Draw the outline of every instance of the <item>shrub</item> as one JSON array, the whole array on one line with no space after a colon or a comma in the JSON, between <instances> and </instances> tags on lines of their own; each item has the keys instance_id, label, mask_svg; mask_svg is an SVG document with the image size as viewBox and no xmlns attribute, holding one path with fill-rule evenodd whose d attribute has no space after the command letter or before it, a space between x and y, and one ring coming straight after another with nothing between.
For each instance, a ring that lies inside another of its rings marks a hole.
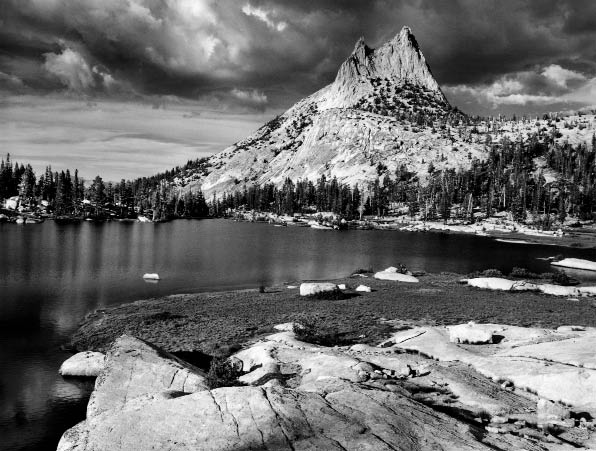
<instances>
[{"instance_id":1,"label":"shrub","mask_svg":"<svg viewBox=\"0 0 596 451\"><path fill-rule=\"evenodd\" d=\"M396 267L397 267L397 271L398 273L405 274L409 272L407 267L404 265L400 263L398 263Z\"/></svg>"},{"instance_id":2,"label":"shrub","mask_svg":"<svg viewBox=\"0 0 596 451\"><path fill-rule=\"evenodd\" d=\"M240 386L245 384L237 380L243 374L240 368L228 359L219 357L215 357L212 361L206 379L208 385L211 390L219 387Z\"/></svg>"},{"instance_id":3,"label":"shrub","mask_svg":"<svg viewBox=\"0 0 596 451\"><path fill-rule=\"evenodd\" d=\"M492 268L494 269L488 269L481 271L476 271L468 275L469 278L484 277L503 277L503 273L500 270Z\"/></svg>"},{"instance_id":4,"label":"shrub","mask_svg":"<svg viewBox=\"0 0 596 451\"><path fill-rule=\"evenodd\" d=\"M552 283L559 285L566 286L568 286L573 285L573 281L570 279L568 275L561 271L556 270L552 275L551 278Z\"/></svg>"},{"instance_id":5,"label":"shrub","mask_svg":"<svg viewBox=\"0 0 596 451\"><path fill-rule=\"evenodd\" d=\"M488 270L484 270L482 273L484 277L503 277L503 275L501 271L497 269L486 269Z\"/></svg>"},{"instance_id":6,"label":"shrub","mask_svg":"<svg viewBox=\"0 0 596 451\"><path fill-rule=\"evenodd\" d=\"M374 271L372 266L370 266L370 267L366 269L364 268L359 268L352 272L352 275L362 274L366 274L373 273Z\"/></svg>"},{"instance_id":7,"label":"shrub","mask_svg":"<svg viewBox=\"0 0 596 451\"><path fill-rule=\"evenodd\" d=\"M511 270L510 275L510 277L516 278L531 279L538 279L542 277L539 274L531 272L528 269L519 267L515 267Z\"/></svg>"},{"instance_id":8,"label":"shrub","mask_svg":"<svg viewBox=\"0 0 596 451\"><path fill-rule=\"evenodd\" d=\"M297 339L305 342L322 346L344 346L354 344L356 340L347 338L338 332L337 328L331 326L313 318L302 318L299 323L293 323L293 330Z\"/></svg>"}]
</instances>

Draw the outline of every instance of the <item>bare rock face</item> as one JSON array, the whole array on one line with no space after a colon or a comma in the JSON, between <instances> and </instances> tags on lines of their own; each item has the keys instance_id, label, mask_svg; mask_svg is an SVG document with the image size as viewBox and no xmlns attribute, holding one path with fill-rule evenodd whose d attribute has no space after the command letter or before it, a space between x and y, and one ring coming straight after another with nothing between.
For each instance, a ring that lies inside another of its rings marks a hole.
<instances>
[{"instance_id":1,"label":"bare rock face","mask_svg":"<svg viewBox=\"0 0 596 451\"><path fill-rule=\"evenodd\" d=\"M329 87L324 104L324 108L343 108L355 106L361 97L374 94L374 90L370 80L380 79L387 80L396 85L409 84L423 89L445 105L449 105L433 75L409 27L404 27L399 34L378 49L370 49L361 37L357 42L353 52L342 65L333 84Z\"/></svg>"},{"instance_id":2,"label":"bare rock face","mask_svg":"<svg viewBox=\"0 0 596 451\"><path fill-rule=\"evenodd\" d=\"M162 392L167 390L184 393L190 393L208 389L205 380L205 375L202 371L162 350L134 337L123 335L115 341L106 356L105 368L99 374L87 408L87 416L93 416L105 411L122 408L128 400L144 395Z\"/></svg>"},{"instance_id":3,"label":"bare rock face","mask_svg":"<svg viewBox=\"0 0 596 451\"><path fill-rule=\"evenodd\" d=\"M282 331L237 353L233 358L246 372L242 378L251 386L227 387L208 390L203 387L199 373L144 342L125 336L117 340L107 356L107 364L96 390L104 395L101 409L89 409L86 420L65 432L58 446L59 451L141 450L150 449L186 450L371 450L456 450L523 449L531 451L566 448L563 442L536 429L530 429L526 424L536 423L536 397L507 390L477 372L465 363L436 361L423 356L396 352L399 346L424 334L393 337L394 348L357 345L351 347L327 348L298 341L292 331ZM591 443L592 430L569 427L565 431L568 442L577 443L573 437L581 432L581 443ZM193 393L182 391L189 383L176 384L177 374L185 371L196 378ZM538 402L538 410L560 418L567 415L554 411L550 403ZM491 418L477 418L482 414Z\"/></svg>"},{"instance_id":4,"label":"bare rock face","mask_svg":"<svg viewBox=\"0 0 596 451\"><path fill-rule=\"evenodd\" d=\"M491 333L493 341L498 338L498 343L489 347L479 346L470 347L451 342L449 328L445 327L422 327L397 333L390 341L397 348L420 352L445 362L459 361L470 365L485 376L497 380L509 381L511 385L535 393L540 397L554 401L562 401L596 416L596 356L594 352L596 348L596 328L586 328L582 331L564 327L560 331L536 328L527 328L494 324L476 324L471 330L480 334L484 331ZM463 326L456 326L456 332Z\"/></svg>"},{"instance_id":5,"label":"bare rock face","mask_svg":"<svg viewBox=\"0 0 596 451\"><path fill-rule=\"evenodd\" d=\"M227 387L171 399L140 399L115 412L105 412L72 429L64 436L58 449L62 451L72 450L192 449L209 450L266 449L285 450L308 449L328 450L367 449L374 450L419 449L422 443L426 448L470 450L490 449L475 441L466 428L458 425L454 420L419 406L414 402L396 393L372 391L349 387L325 395L281 388L241 387Z\"/></svg>"}]
</instances>

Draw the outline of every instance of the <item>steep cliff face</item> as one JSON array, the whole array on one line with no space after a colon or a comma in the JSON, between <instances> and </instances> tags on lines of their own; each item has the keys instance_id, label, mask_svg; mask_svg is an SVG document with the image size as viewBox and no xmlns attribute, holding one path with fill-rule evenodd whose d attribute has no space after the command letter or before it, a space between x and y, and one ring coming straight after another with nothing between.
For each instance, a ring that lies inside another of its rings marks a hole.
<instances>
[{"instance_id":1,"label":"steep cliff face","mask_svg":"<svg viewBox=\"0 0 596 451\"><path fill-rule=\"evenodd\" d=\"M401 164L424 175L430 162L437 169L448 167L468 167L472 158L482 156L484 152L482 144L463 139L445 126L440 131L434 126L449 119L453 122L465 117L450 106L434 77L410 29L406 26L393 39L376 50L367 46L362 38L358 40L352 53L341 66L334 82L297 103L283 114L263 126L252 135L210 158L208 172L197 180L179 180L180 184L191 188L200 188L209 196L231 192L253 184L273 183L280 184L287 178L316 180L320 176L337 177L339 181L352 185L369 183L381 174L378 169L381 162L386 174L393 174Z\"/></svg>"},{"instance_id":2,"label":"steep cliff face","mask_svg":"<svg viewBox=\"0 0 596 451\"><path fill-rule=\"evenodd\" d=\"M369 48L361 37L357 42L353 52L341 66L334 82L324 90L322 108L338 108L357 107L360 99L372 96L378 96L379 92L375 89L378 81L382 80L386 86L398 87L404 85L411 85L422 89L432 96L444 108L449 109L449 105L438 84L434 78L413 34L409 27L405 27L393 39L376 50Z\"/></svg>"}]
</instances>

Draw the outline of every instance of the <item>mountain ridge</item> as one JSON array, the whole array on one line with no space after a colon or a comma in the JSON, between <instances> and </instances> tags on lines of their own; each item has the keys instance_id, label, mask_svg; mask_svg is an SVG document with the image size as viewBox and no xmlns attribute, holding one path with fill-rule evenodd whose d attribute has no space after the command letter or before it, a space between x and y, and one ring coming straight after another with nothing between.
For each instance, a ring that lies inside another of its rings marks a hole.
<instances>
[{"instance_id":1,"label":"mountain ridge","mask_svg":"<svg viewBox=\"0 0 596 451\"><path fill-rule=\"evenodd\" d=\"M545 137L550 121L520 124L497 121L475 121L451 106L434 77L415 37L409 27L404 27L398 34L377 49L368 47L363 38L358 39L353 51L340 66L333 82L303 99L244 139L208 158L200 169L175 180L175 184L188 192L202 190L207 198L219 197L256 185L274 184L280 188L287 179L316 181L322 176L352 187L357 184L362 188L385 176L392 178L404 167L424 184L430 173L449 169L466 170L489 155L492 144L506 137L511 140L526 140L533 134Z\"/></svg>"},{"instance_id":2,"label":"mountain ridge","mask_svg":"<svg viewBox=\"0 0 596 451\"><path fill-rule=\"evenodd\" d=\"M323 175L329 178L334 177L347 184L366 183L379 175L377 169L379 162L392 172L403 164L421 172L430 161L434 161L438 167L450 165L467 165L468 155L479 157L481 150L445 133L433 135L430 130L437 121L458 121L464 119L464 115L450 105L433 76L429 66L410 28L404 27L390 40L376 49L368 47L363 38L358 39L353 51L340 66L333 82L303 99L244 139L209 158L201 173L178 183L188 190L201 190L209 197L241 189L252 184L282 184L286 178L314 180ZM444 156L455 146L464 150L458 156L445 160Z\"/></svg>"}]
</instances>

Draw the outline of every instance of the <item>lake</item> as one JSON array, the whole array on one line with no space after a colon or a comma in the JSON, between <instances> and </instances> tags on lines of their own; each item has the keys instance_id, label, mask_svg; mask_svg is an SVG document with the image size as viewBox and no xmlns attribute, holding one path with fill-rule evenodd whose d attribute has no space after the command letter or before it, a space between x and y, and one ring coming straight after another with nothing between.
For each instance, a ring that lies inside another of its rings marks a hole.
<instances>
[{"instance_id":1,"label":"lake","mask_svg":"<svg viewBox=\"0 0 596 451\"><path fill-rule=\"evenodd\" d=\"M452 234L381 231L328 231L297 227L280 228L264 224L240 223L224 220L179 220L168 223L88 223L60 225L50 221L37 225L0 224L0 450L54 450L63 431L82 420L93 383L59 377L57 373L60 364L70 355L60 349L85 315L93 310L135 300L172 294L254 287L304 279L324 279L345 276L355 269L372 267L379 269L401 262L411 269L433 272L446 271L464 273L493 267L506 271L517 265L539 272L551 270L548 263L536 258L560 254L569 257L595 259L595 250L496 242L491 238ZM142 274L156 271L163 279L157 284L144 283Z\"/></svg>"}]
</instances>

